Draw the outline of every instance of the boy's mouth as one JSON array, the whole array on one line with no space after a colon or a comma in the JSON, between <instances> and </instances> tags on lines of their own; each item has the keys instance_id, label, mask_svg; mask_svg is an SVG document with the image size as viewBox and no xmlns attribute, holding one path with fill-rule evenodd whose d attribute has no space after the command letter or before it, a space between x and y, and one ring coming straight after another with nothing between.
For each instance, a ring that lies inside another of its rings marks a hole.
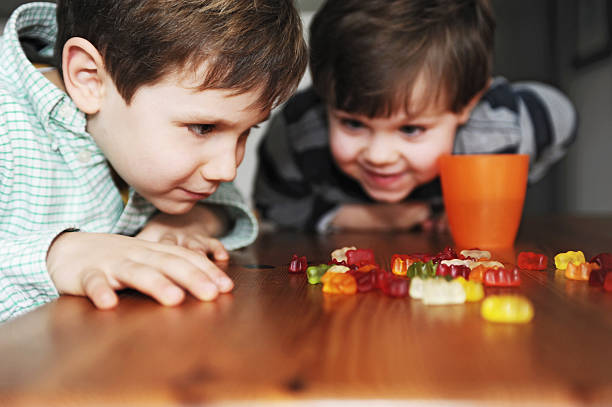
<instances>
[{"instance_id":1,"label":"boy's mouth","mask_svg":"<svg viewBox=\"0 0 612 407\"><path fill-rule=\"evenodd\" d=\"M210 196L215 191L209 192L202 192L192 191L187 189L181 188L179 188L188 199L193 200L201 200L206 198Z\"/></svg>"},{"instance_id":2,"label":"boy's mouth","mask_svg":"<svg viewBox=\"0 0 612 407\"><path fill-rule=\"evenodd\" d=\"M401 179L404 174L403 172L385 173L378 172L367 170L363 170L369 184L384 188L388 188Z\"/></svg>"}]
</instances>

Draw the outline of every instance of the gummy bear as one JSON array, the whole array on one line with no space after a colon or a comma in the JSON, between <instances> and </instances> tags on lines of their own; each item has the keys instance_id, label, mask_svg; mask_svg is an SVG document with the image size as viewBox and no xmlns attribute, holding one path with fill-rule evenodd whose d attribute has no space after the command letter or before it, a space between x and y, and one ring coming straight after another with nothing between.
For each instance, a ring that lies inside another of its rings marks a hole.
<instances>
[{"instance_id":1,"label":"gummy bear","mask_svg":"<svg viewBox=\"0 0 612 407\"><path fill-rule=\"evenodd\" d=\"M612 291L612 273L608 272L605 277L603 286L604 290L609 292Z\"/></svg>"},{"instance_id":2,"label":"gummy bear","mask_svg":"<svg viewBox=\"0 0 612 407\"><path fill-rule=\"evenodd\" d=\"M340 264L347 261L346 252L349 250L356 250L357 248L353 246L349 247L345 247L332 251L331 256L332 261L336 261L336 264Z\"/></svg>"},{"instance_id":3,"label":"gummy bear","mask_svg":"<svg viewBox=\"0 0 612 407\"><path fill-rule=\"evenodd\" d=\"M582 251L568 251L563 253L559 253L554 257L555 265L557 269L564 270L567 268L567 263L571 262L576 265L586 262L585 257Z\"/></svg>"},{"instance_id":4,"label":"gummy bear","mask_svg":"<svg viewBox=\"0 0 612 407\"><path fill-rule=\"evenodd\" d=\"M592 286L601 287L604 285L605 279L608 273L607 270L599 269L593 269L590 274L589 277L589 285Z\"/></svg>"},{"instance_id":5,"label":"gummy bear","mask_svg":"<svg viewBox=\"0 0 612 407\"><path fill-rule=\"evenodd\" d=\"M306 256L297 257L299 256L297 254L293 254L288 268L289 272L296 273L301 272L305 272L308 266Z\"/></svg>"},{"instance_id":6,"label":"gummy bear","mask_svg":"<svg viewBox=\"0 0 612 407\"><path fill-rule=\"evenodd\" d=\"M601 270L612 270L612 254L610 253L600 253L592 258L589 263L597 263L600 267Z\"/></svg>"},{"instance_id":7,"label":"gummy bear","mask_svg":"<svg viewBox=\"0 0 612 407\"><path fill-rule=\"evenodd\" d=\"M424 282L425 280L419 277L415 277L411 279L409 290L409 294L411 298L416 299L422 299Z\"/></svg>"},{"instance_id":8,"label":"gummy bear","mask_svg":"<svg viewBox=\"0 0 612 407\"><path fill-rule=\"evenodd\" d=\"M349 271L350 269L349 267L341 265L331 265L327 270L327 272L334 273L345 273Z\"/></svg>"},{"instance_id":9,"label":"gummy bear","mask_svg":"<svg viewBox=\"0 0 612 407\"><path fill-rule=\"evenodd\" d=\"M447 246L434 257L433 256L432 260L434 263L438 263L442 261L443 260L447 260L456 259L459 257L453 248Z\"/></svg>"},{"instance_id":10,"label":"gummy bear","mask_svg":"<svg viewBox=\"0 0 612 407\"><path fill-rule=\"evenodd\" d=\"M462 250L459 254L465 258L470 258L476 260L486 260L491 258L491 254L489 251L476 249L472 249L468 250Z\"/></svg>"},{"instance_id":11,"label":"gummy bear","mask_svg":"<svg viewBox=\"0 0 612 407\"><path fill-rule=\"evenodd\" d=\"M548 258L543 254L536 253L532 252L520 252L517 259L517 263L519 268L529 270L546 270Z\"/></svg>"},{"instance_id":12,"label":"gummy bear","mask_svg":"<svg viewBox=\"0 0 612 407\"><path fill-rule=\"evenodd\" d=\"M580 263L578 266L570 262L567 266L565 273L565 277L569 279L586 281L589 280L590 275L593 269L599 269L599 265L596 263Z\"/></svg>"},{"instance_id":13,"label":"gummy bear","mask_svg":"<svg viewBox=\"0 0 612 407\"><path fill-rule=\"evenodd\" d=\"M419 260L408 255L394 254L391 260L391 271L393 274L405 276L407 274L407 270L410 265Z\"/></svg>"},{"instance_id":14,"label":"gummy bear","mask_svg":"<svg viewBox=\"0 0 612 407\"><path fill-rule=\"evenodd\" d=\"M436 274L437 265L430 260L426 263L419 261L413 263L408 267L407 274L408 277L412 278L416 276L423 278L434 277Z\"/></svg>"},{"instance_id":15,"label":"gummy bear","mask_svg":"<svg viewBox=\"0 0 612 407\"><path fill-rule=\"evenodd\" d=\"M321 277L326 273L330 266L326 264L320 264L317 266L309 266L306 270L307 277L310 284L316 284L320 283Z\"/></svg>"},{"instance_id":16,"label":"gummy bear","mask_svg":"<svg viewBox=\"0 0 612 407\"><path fill-rule=\"evenodd\" d=\"M409 290L410 280L406 278L396 276L392 273L386 272L380 279L378 283L381 290L388 296L399 298L407 297Z\"/></svg>"},{"instance_id":17,"label":"gummy bear","mask_svg":"<svg viewBox=\"0 0 612 407\"><path fill-rule=\"evenodd\" d=\"M369 292L375 288L375 271L368 271L366 272L355 272L351 273L354 277L356 281L357 287L357 292Z\"/></svg>"},{"instance_id":18,"label":"gummy bear","mask_svg":"<svg viewBox=\"0 0 612 407\"><path fill-rule=\"evenodd\" d=\"M458 281L462 286L465 292L466 296L466 302L473 302L480 301L484 296L484 290L483 285L479 282L472 281L468 281L462 277L458 277L452 281Z\"/></svg>"},{"instance_id":19,"label":"gummy bear","mask_svg":"<svg viewBox=\"0 0 612 407\"><path fill-rule=\"evenodd\" d=\"M503 267L503 264L501 267L499 266L486 266L482 264L479 264L471 270L468 280L471 281L482 283L483 281L484 273L488 270L496 270Z\"/></svg>"},{"instance_id":20,"label":"gummy bear","mask_svg":"<svg viewBox=\"0 0 612 407\"><path fill-rule=\"evenodd\" d=\"M447 261L442 261L438 266L436 270L436 275L438 276L450 278L463 277L466 279L469 277L471 271L469 267L465 265L459 264L449 264L445 262Z\"/></svg>"},{"instance_id":21,"label":"gummy bear","mask_svg":"<svg viewBox=\"0 0 612 407\"><path fill-rule=\"evenodd\" d=\"M372 249L352 249L346 251L346 259L347 265L354 265L358 267L368 264L376 264L374 258L374 253Z\"/></svg>"},{"instance_id":22,"label":"gummy bear","mask_svg":"<svg viewBox=\"0 0 612 407\"><path fill-rule=\"evenodd\" d=\"M531 321L534 315L533 307L529 300L524 297L516 295L490 295L483 300L481 307L481 314L484 319L494 322L513 323L526 323Z\"/></svg>"},{"instance_id":23,"label":"gummy bear","mask_svg":"<svg viewBox=\"0 0 612 407\"><path fill-rule=\"evenodd\" d=\"M330 278L322 278L323 284L323 292L333 294L355 294L357 290L357 284L354 277L348 273L331 273L327 272L324 276L330 275Z\"/></svg>"},{"instance_id":24,"label":"gummy bear","mask_svg":"<svg viewBox=\"0 0 612 407\"><path fill-rule=\"evenodd\" d=\"M422 297L423 303L427 305L438 305L457 304L464 303L466 299L466 294L461 284L456 281L447 281L444 279L440 279L428 279L424 281Z\"/></svg>"},{"instance_id":25,"label":"gummy bear","mask_svg":"<svg viewBox=\"0 0 612 407\"><path fill-rule=\"evenodd\" d=\"M520 286L521 282L520 276L517 267L511 270L504 268L498 268L496 269L489 269L484 272L482 281L485 286L506 287L515 287Z\"/></svg>"}]
</instances>

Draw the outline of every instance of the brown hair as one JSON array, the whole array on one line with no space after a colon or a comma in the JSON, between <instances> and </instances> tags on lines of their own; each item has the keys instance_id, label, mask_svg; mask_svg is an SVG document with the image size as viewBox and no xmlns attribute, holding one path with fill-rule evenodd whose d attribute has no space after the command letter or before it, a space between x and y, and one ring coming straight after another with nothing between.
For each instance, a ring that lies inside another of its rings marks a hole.
<instances>
[{"instance_id":1,"label":"brown hair","mask_svg":"<svg viewBox=\"0 0 612 407\"><path fill-rule=\"evenodd\" d=\"M420 76L425 80L425 94L432 96L425 103L439 103L457 114L487 84L491 73L495 24L489 0L328 0L315 15L310 30L310 64L314 88L328 105L335 108L372 117L390 115L400 109L414 113L410 98L416 81Z\"/></svg>"},{"instance_id":2,"label":"brown hair","mask_svg":"<svg viewBox=\"0 0 612 407\"><path fill-rule=\"evenodd\" d=\"M59 0L57 9L58 33L55 49L56 62L60 68L63 45L70 37L82 37L91 42L101 53L106 68L123 98L129 104L136 90L143 85L156 83L168 74L187 69L196 72L206 64L206 74L199 89L231 89L240 94L262 86L263 92L256 104L263 108L271 108L286 100L295 90L304 72L307 62L307 51L298 14L291 0Z\"/></svg>"}]
</instances>

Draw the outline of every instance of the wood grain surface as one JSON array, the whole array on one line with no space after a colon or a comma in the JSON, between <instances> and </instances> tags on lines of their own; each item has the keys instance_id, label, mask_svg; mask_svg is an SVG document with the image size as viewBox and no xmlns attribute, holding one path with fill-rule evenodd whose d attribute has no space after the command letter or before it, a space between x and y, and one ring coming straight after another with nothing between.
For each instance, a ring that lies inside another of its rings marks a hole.
<instances>
[{"instance_id":1,"label":"wood grain surface","mask_svg":"<svg viewBox=\"0 0 612 407\"><path fill-rule=\"evenodd\" d=\"M202 303L190 297L180 306L168 309L133 291L123 291L118 309L98 312L86 298L65 297L0 326L0 406L47 405L77 406L105 405L304 404L334 404L339 401L360 405L612 405L612 294L582 282L567 280L550 266L547 272L522 272L523 282L519 289L488 289L486 293L520 292L533 302L536 318L526 326L489 323L480 317L480 303L446 306L425 306L419 300L389 298L378 292L347 296L323 294L320 285L309 285L304 274L290 276L286 266L292 254L307 255L309 262L327 262L333 249L348 245L373 249L380 264L388 265L393 253L436 252L452 243L450 237L411 233L366 233L319 236L290 233L263 234L252 247L233 253L227 271L237 284L234 291L211 303ZM556 252L582 249L589 258L601 252L612 252L612 218L549 217L523 220L515 248L494 253L495 258L514 263L518 251L531 250L548 254L550 263Z\"/></svg>"}]
</instances>

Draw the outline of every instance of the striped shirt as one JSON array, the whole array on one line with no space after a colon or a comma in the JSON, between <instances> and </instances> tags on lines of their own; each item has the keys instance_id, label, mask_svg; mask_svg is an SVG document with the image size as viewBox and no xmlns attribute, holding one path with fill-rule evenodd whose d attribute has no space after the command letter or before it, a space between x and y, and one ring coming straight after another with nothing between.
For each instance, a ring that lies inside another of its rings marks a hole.
<instances>
[{"instance_id":1,"label":"striped shirt","mask_svg":"<svg viewBox=\"0 0 612 407\"><path fill-rule=\"evenodd\" d=\"M263 219L277 226L296 229L326 231L337 209L344 204L373 202L358 182L344 174L335 164L329 146L326 107L311 88L294 96L272 119L259 147L259 166L255 183L254 202ZM472 111L469 120L457 129L454 145L454 153L521 153L530 155L529 181L533 183L542 178L550 166L564 155L575 137L577 120L576 113L570 101L558 90L544 84L529 82L511 84L502 78L496 78ZM435 211L442 209L441 188L438 179L417 188L405 199L429 202Z\"/></svg>"},{"instance_id":2,"label":"striped shirt","mask_svg":"<svg viewBox=\"0 0 612 407\"><path fill-rule=\"evenodd\" d=\"M50 55L57 32L54 3L28 3L16 10L8 21L0 41L0 166L0 322L19 315L58 297L58 293L46 269L46 255L50 244L59 233L72 228L87 232L112 233L127 235L135 235L156 211L155 207L130 188L127 204L123 202L120 192L113 181L109 165L103 154L86 130L86 117L75 105L68 95L48 81L28 60L20 44L20 39L35 39L44 45L39 52ZM257 221L232 183L224 183L204 202L224 207L234 224L229 234L220 239L229 251L249 244L257 237Z\"/></svg>"}]
</instances>

